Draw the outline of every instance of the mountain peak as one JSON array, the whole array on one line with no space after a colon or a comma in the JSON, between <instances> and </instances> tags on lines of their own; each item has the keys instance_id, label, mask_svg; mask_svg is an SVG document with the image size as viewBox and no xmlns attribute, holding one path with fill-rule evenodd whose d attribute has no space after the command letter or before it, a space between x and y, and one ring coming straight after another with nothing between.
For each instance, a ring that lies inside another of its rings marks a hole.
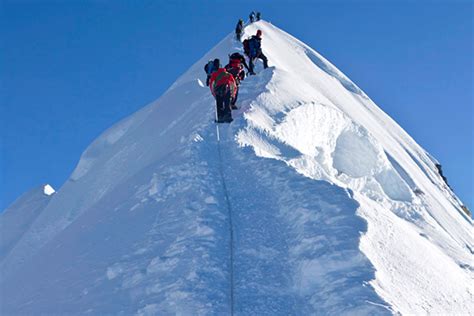
<instances>
[{"instance_id":1,"label":"mountain peak","mask_svg":"<svg viewBox=\"0 0 474 316\"><path fill-rule=\"evenodd\" d=\"M260 21L246 26L243 39L263 30L262 48L271 65L267 70L257 61L257 75L245 78L240 87L238 109L233 111L234 123L215 126L215 101L205 85L204 63L215 58L226 61L230 53L243 49L230 33L186 72L157 100L107 130L87 148L70 178L7 253L1 253L2 287L6 304L1 308L4 313L60 313L64 312L106 314L219 314L233 311L245 314L296 314L468 313L472 292L468 285L472 276L472 220L462 211L460 202L443 180L436 167L437 162L345 75L310 47L268 22Z\"/></svg>"}]
</instances>

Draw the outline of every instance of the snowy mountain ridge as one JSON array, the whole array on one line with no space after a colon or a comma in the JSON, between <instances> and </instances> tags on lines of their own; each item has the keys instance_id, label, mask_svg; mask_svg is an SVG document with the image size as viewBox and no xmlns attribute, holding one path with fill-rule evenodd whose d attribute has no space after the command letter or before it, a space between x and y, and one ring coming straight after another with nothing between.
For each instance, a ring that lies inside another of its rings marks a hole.
<instances>
[{"instance_id":1,"label":"snowy mountain ridge","mask_svg":"<svg viewBox=\"0 0 474 316\"><path fill-rule=\"evenodd\" d=\"M240 109L234 112L235 122L219 126L221 139L218 144L213 115L214 100L204 85L202 66L209 60L217 57L224 61L230 52L242 49L230 34L178 79L161 98L107 130L87 148L69 181L54 194L37 216L21 219L32 223L13 245L0 253L2 313L183 314L220 314L224 313L272 315L299 314L470 313L473 299L472 220L462 211L460 202L438 173L435 160L343 74L310 47L267 22L262 21L246 26L244 37L263 30L263 48L271 67L243 81L239 97ZM0 216L0 224L5 223L5 214L20 211L19 207ZM223 184L229 195L224 199Z\"/></svg>"}]
</instances>

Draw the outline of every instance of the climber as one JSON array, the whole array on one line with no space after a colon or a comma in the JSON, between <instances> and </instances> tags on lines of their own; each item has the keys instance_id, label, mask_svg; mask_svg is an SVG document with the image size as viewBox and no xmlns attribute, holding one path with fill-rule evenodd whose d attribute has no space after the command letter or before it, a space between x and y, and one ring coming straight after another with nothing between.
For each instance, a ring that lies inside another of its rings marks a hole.
<instances>
[{"instance_id":1,"label":"climber","mask_svg":"<svg viewBox=\"0 0 474 316\"><path fill-rule=\"evenodd\" d=\"M255 19L255 13L253 10L249 15L249 19L250 23L253 23Z\"/></svg>"},{"instance_id":2,"label":"climber","mask_svg":"<svg viewBox=\"0 0 474 316\"><path fill-rule=\"evenodd\" d=\"M256 12L256 21L260 21L261 17L261 13L260 12Z\"/></svg>"},{"instance_id":3,"label":"climber","mask_svg":"<svg viewBox=\"0 0 474 316\"><path fill-rule=\"evenodd\" d=\"M229 123L233 121L231 113L231 104L236 93L237 88L235 80L232 74L228 73L225 68L220 68L212 74L210 80L210 88L212 93L216 100L217 123Z\"/></svg>"},{"instance_id":4,"label":"climber","mask_svg":"<svg viewBox=\"0 0 474 316\"><path fill-rule=\"evenodd\" d=\"M263 60L264 69L268 68L268 59L263 53L261 48L262 32L261 30L258 30L256 34L249 39L248 38L247 43L248 44L244 43L244 49L249 58L249 74L251 75L255 75L254 68L254 60L259 59ZM245 46L249 46L247 48L247 50Z\"/></svg>"},{"instance_id":5,"label":"climber","mask_svg":"<svg viewBox=\"0 0 474 316\"><path fill-rule=\"evenodd\" d=\"M229 56L229 63L225 66L226 70L232 74L234 74L233 75L235 79L240 81L244 79L245 77L245 73L243 70L245 66L245 69L249 70L249 66L248 66L244 56L237 52L234 53L230 55Z\"/></svg>"},{"instance_id":6,"label":"climber","mask_svg":"<svg viewBox=\"0 0 474 316\"><path fill-rule=\"evenodd\" d=\"M243 20L241 19L239 19L238 23L237 23L235 31L237 40L239 41L241 40L241 36L243 29L244 25L243 24Z\"/></svg>"},{"instance_id":7,"label":"climber","mask_svg":"<svg viewBox=\"0 0 474 316\"><path fill-rule=\"evenodd\" d=\"M244 56L237 52L229 55L229 63L224 67L228 72L233 75L236 83L236 92L231 104L232 109L237 109L236 103L237 101L239 89L240 82L245 79L245 75L244 66L248 70L249 68L245 60Z\"/></svg>"},{"instance_id":8,"label":"climber","mask_svg":"<svg viewBox=\"0 0 474 316\"><path fill-rule=\"evenodd\" d=\"M211 76L213 72L217 71L218 68L220 68L220 62L217 58L213 60L209 60L204 67L204 69L207 75L206 84L206 86L209 86L209 81Z\"/></svg>"}]
</instances>

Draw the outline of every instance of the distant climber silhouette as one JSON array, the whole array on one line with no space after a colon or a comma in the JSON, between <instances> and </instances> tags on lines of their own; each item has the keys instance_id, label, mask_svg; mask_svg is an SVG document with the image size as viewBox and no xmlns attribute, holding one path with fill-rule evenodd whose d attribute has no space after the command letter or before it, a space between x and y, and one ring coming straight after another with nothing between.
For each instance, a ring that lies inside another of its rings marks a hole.
<instances>
[{"instance_id":1,"label":"distant climber silhouette","mask_svg":"<svg viewBox=\"0 0 474 316\"><path fill-rule=\"evenodd\" d=\"M253 10L249 15L249 19L250 23L253 23L255 20L255 13Z\"/></svg>"},{"instance_id":2,"label":"distant climber silhouette","mask_svg":"<svg viewBox=\"0 0 474 316\"><path fill-rule=\"evenodd\" d=\"M236 37L236 38L239 42L241 40L241 36L244 26L243 20L241 19L239 19L238 23L237 23L235 31Z\"/></svg>"}]
</instances>

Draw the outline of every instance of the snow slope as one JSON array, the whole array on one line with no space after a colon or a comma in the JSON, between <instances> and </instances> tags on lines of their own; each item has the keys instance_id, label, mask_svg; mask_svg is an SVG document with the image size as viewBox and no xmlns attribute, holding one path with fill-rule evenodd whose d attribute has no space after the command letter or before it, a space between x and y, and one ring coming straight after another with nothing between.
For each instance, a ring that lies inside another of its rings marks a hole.
<instances>
[{"instance_id":1,"label":"snow slope","mask_svg":"<svg viewBox=\"0 0 474 316\"><path fill-rule=\"evenodd\" d=\"M0 260L6 257L9 252L14 246L48 204L51 198L51 195L56 191L48 184L35 188L24 194L3 211L0 217Z\"/></svg>"},{"instance_id":2,"label":"snow slope","mask_svg":"<svg viewBox=\"0 0 474 316\"><path fill-rule=\"evenodd\" d=\"M435 166L436 161L343 74L311 48L269 23L262 21L246 27L246 35L254 34L259 27L263 32L263 46L271 67L265 70L257 67L258 75L246 79L242 84L239 97L240 109L233 113L235 120L231 125L214 126L213 99L204 83L203 64L216 57L226 61L227 54L241 47L230 34L178 79L161 98L107 130L87 148L69 181L57 192L20 238L14 238L9 251L1 254L1 312L5 314L88 314L184 315L237 314L241 315L382 314L471 313L473 299L472 220L462 212L460 202L443 181Z\"/></svg>"}]
</instances>

